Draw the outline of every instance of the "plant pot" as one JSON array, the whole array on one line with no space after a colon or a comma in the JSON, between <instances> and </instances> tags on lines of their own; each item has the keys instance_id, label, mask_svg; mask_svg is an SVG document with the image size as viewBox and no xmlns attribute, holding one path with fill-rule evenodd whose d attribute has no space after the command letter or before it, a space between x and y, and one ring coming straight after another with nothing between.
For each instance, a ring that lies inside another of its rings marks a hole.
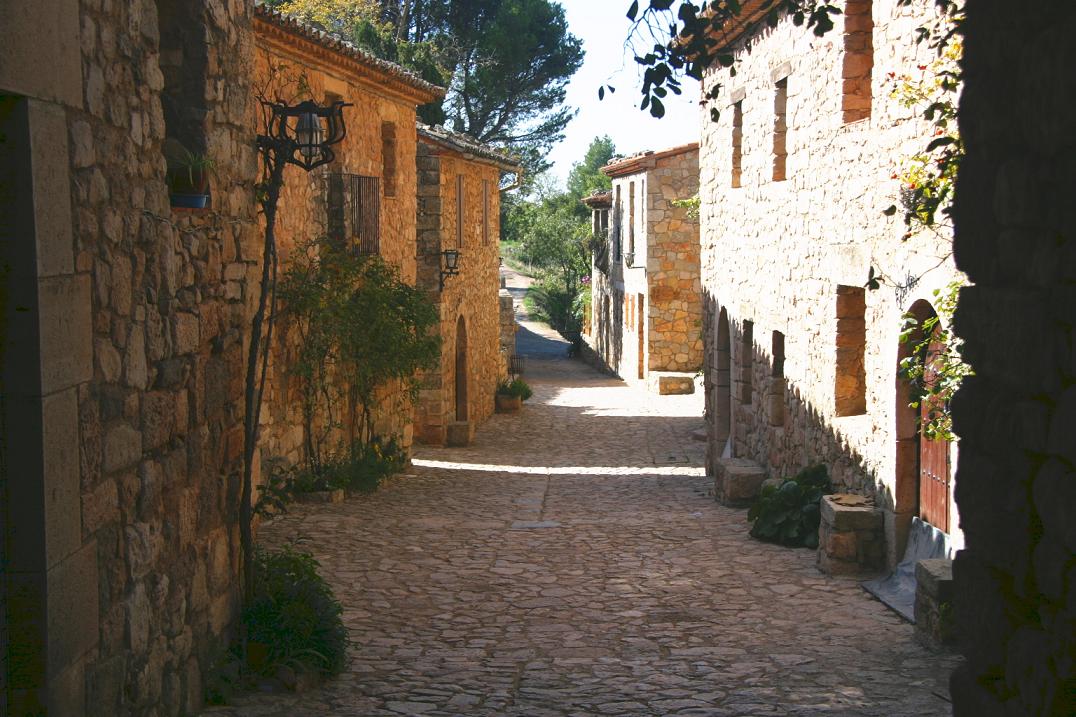
<instances>
[{"instance_id":1,"label":"plant pot","mask_svg":"<svg viewBox=\"0 0 1076 717\"><path fill-rule=\"evenodd\" d=\"M496 410L497 413L516 413L520 411L522 407L522 398L518 396L512 396L501 394L495 394Z\"/></svg>"},{"instance_id":2,"label":"plant pot","mask_svg":"<svg viewBox=\"0 0 1076 717\"><path fill-rule=\"evenodd\" d=\"M170 194L170 203L172 207L196 209L205 209L209 199L209 194Z\"/></svg>"}]
</instances>

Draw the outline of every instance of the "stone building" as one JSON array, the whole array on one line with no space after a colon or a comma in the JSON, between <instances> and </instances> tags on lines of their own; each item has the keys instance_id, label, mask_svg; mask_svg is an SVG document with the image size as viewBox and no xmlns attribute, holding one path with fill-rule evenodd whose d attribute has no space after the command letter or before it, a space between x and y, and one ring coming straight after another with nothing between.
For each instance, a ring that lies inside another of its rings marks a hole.
<instances>
[{"instance_id":1,"label":"stone building","mask_svg":"<svg viewBox=\"0 0 1076 717\"><path fill-rule=\"evenodd\" d=\"M277 222L278 246L282 267L286 267L290 254L312 240L326 237L345 244L363 255L379 256L398 269L404 282L415 284L417 264L424 258L416 255L416 107L442 96L443 90L328 35L259 5L255 12L256 57L255 66L256 87L270 99L313 99L323 104L342 100L352 105L343 109L347 135L336 147L333 163L309 173L297 167L287 167ZM283 458L293 464L303 459L303 418L295 380L286 370L299 338L296 327L283 320L277 327L277 338L266 396L261 446L264 457ZM412 445L412 405L405 391L389 387L380 398L381 410L373 418L377 435L397 437L405 449ZM329 446L345 439L351 426L344 424ZM341 410L337 419L348 425L348 413Z\"/></svg>"},{"instance_id":2,"label":"stone building","mask_svg":"<svg viewBox=\"0 0 1076 717\"><path fill-rule=\"evenodd\" d=\"M736 57L736 75L723 67L706 71L702 92L721 84L719 120L711 121L708 109L702 121L701 198L703 284L706 304L706 376L709 471L716 476L727 458L754 461L769 477L789 477L810 463L825 463L838 490L870 495L884 512L885 562L892 566L902 554L913 516L919 515L960 542L956 507L950 490L957 446L921 439L906 387L897 377L898 360L909 353L899 338L906 312L924 318L934 315L933 292L960 278L951 258L950 236L923 230L903 240L906 229L899 215L887 216L883 210L899 203L901 165L924 148L934 129L921 118L922 108L907 108L891 94L893 76L919 76L935 57L929 47L914 43L915 31L934 10L926 0L903 7L899 0L848 0L834 30L820 39L784 16L774 28L738 23L721 34L721 46ZM877 290L864 289L873 266L884 280ZM744 3L744 16L757 18L760 2Z\"/></svg>"},{"instance_id":3,"label":"stone building","mask_svg":"<svg viewBox=\"0 0 1076 717\"><path fill-rule=\"evenodd\" d=\"M967 151L958 178L954 210L956 262L975 285L962 291L956 315L956 330L965 340L963 351L977 374L963 384L954 401L954 422L961 439L956 491L966 545L954 562L956 621L967 663L955 672L951 684L955 717L999 717L1003 715L1070 715L1076 713L1076 570L1072 556L1076 553L1076 380L1076 234L1074 142L1076 135L1076 89L1074 85L1076 6L1063 0L1044 0L1015 11L1005 3L968 2L965 29L964 86L959 123Z\"/></svg>"},{"instance_id":4,"label":"stone building","mask_svg":"<svg viewBox=\"0 0 1076 717\"><path fill-rule=\"evenodd\" d=\"M465 445L471 441L476 427L493 413L496 384L507 375L509 354L501 336L510 332L514 342L514 313L502 311L503 303L511 307L511 297L499 290L500 194L504 175L520 173L518 161L471 139L443 128L418 125L418 285L427 289L438 305L441 321L442 352L440 370L427 374L416 408L416 434L423 443ZM457 274L447 273L452 252L457 252Z\"/></svg>"},{"instance_id":5,"label":"stone building","mask_svg":"<svg viewBox=\"0 0 1076 717\"><path fill-rule=\"evenodd\" d=\"M702 308L700 278L699 224L684 207L674 205L673 201L690 199L698 193L698 144L689 144L657 152L647 152L611 162L601 170L612 179L612 192L596 194L582 200L592 211L596 241L592 267L592 294L587 353L604 367L631 383L643 382L657 393L693 393L693 376L702 366Z\"/></svg>"},{"instance_id":6,"label":"stone building","mask_svg":"<svg viewBox=\"0 0 1076 717\"><path fill-rule=\"evenodd\" d=\"M238 536L235 519L243 442L244 349L257 292L263 244L254 194L259 175L257 94L265 88L265 54L302 67L319 101L333 94L356 103L345 118L353 135L331 172L379 178L381 252L410 280L415 280L415 107L440 91L386 63L243 2L13 0L0 5L5 41L0 49L0 243L4 324L0 509L4 539L0 571L0 713L16 715L177 715L200 710L205 674L230 638L237 607ZM210 158L215 166L209 207L194 211L170 207L163 149L169 139ZM292 173L282 205L282 252L310 234L325 198L323 179ZM274 385L264 410L262 448L268 453L293 454L299 437L284 405L286 388Z\"/></svg>"}]
</instances>

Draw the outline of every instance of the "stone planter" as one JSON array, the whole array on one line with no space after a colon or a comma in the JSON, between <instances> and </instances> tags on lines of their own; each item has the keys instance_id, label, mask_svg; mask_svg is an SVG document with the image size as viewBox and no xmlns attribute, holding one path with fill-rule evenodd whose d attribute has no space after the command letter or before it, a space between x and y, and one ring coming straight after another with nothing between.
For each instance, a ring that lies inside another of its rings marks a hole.
<instances>
[{"instance_id":1,"label":"stone planter","mask_svg":"<svg viewBox=\"0 0 1076 717\"><path fill-rule=\"evenodd\" d=\"M518 396L513 396L501 394L495 394L496 413L516 413L520 411L522 407L522 398Z\"/></svg>"},{"instance_id":2,"label":"stone planter","mask_svg":"<svg viewBox=\"0 0 1076 717\"><path fill-rule=\"evenodd\" d=\"M820 507L821 517L817 566L824 573L832 575L858 575L869 574L882 569L884 565L884 542L883 515L870 500L862 496L836 494L823 497Z\"/></svg>"}]
</instances>

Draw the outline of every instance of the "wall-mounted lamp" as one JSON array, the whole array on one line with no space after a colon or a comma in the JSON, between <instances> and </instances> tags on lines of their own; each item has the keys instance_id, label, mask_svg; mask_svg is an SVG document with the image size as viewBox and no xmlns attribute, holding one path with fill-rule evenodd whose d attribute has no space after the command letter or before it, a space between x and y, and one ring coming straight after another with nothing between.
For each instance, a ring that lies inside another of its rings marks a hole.
<instances>
[{"instance_id":1,"label":"wall-mounted lamp","mask_svg":"<svg viewBox=\"0 0 1076 717\"><path fill-rule=\"evenodd\" d=\"M460 251L456 249L446 249L441 252L440 285L441 292L443 291L446 277L458 275L459 271L459 265Z\"/></svg>"},{"instance_id":2,"label":"wall-mounted lamp","mask_svg":"<svg viewBox=\"0 0 1076 717\"><path fill-rule=\"evenodd\" d=\"M281 103L263 102L270 112L266 135L260 135L258 139L263 151L271 150L286 163L295 164L308 171L333 161L335 154L330 146L340 142L346 135L342 109L352 104L339 101L323 107L310 99L295 105L286 105Z\"/></svg>"}]
</instances>

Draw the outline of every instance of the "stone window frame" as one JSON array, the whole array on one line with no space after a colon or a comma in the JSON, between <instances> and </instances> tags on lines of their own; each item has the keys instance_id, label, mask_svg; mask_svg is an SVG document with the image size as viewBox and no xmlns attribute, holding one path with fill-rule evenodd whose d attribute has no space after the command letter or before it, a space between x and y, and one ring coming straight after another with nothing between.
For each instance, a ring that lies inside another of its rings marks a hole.
<instances>
[{"instance_id":1,"label":"stone window frame","mask_svg":"<svg viewBox=\"0 0 1076 717\"><path fill-rule=\"evenodd\" d=\"M464 198L465 182L464 173L457 173L455 185L456 199L456 249L462 249L464 246L464 224L465 202Z\"/></svg>"},{"instance_id":2,"label":"stone window frame","mask_svg":"<svg viewBox=\"0 0 1076 717\"><path fill-rule=\"evenodd\" d=\"M622 226L623 222L622 211L621 184L617 183L615 189L613 211L613 227L612 238L614 261L619 262L622 258Z\"/></svg>"},{"instance_id":3,"label":"stone window frame","mask_svg":"<svg viewBox=\"0 0 1076 717\"><path fill-rule=\"evenodd\" d=\"M772 148L773 167L772 178L774 182L786 181L788 177L787 166L787 110L789 81L791 74L790 63L785 62L771 72L774 90L773 150Z\"/></svg>"},{"instance_id":4,"label":"stone window frame","mask_svg":"<svg viewBox=\"0 0 1076 717\"><path fill-rule=\"evenodd\" d=\"M834 413L839 417L862 415L867 412L866 397L867 387L865 367L866 347L866 289L860 286L837 285L835 292L835 315L836 327L834 365Z\"/></svg>"},{"instance_id":5,"label":"stone window frame","mask_svg":"<svg viewBox=\"0 0 1076 717\"><path fill-rule=\"evenodd\" d=\"M487 179L482 179L483 202L482 207L482 222L483 244L490 244L490 181Z\"/></svg>"},{"instance_id":6,"label":"stone window frame","mask_svg":"<svg viewBox=\"0 0 1076 717\"><path fill-rule=\"evenodd\" d=\"M842 74L842 120L845 125L871 118L873 98L874 40L873 0L846 0L843 15L844 20Z\"/></svg>"},{"instance_id":7,"label":"stone window frame","mask_svg":"<svg viewBox=\"0 0 1076 717\"><path fill-rule=\"evenodd\" d=\"M753 342L754 324L753 320L743 320L741 330L740 353L740 400L743 405L752 405L753 399L754 340Z\"/></svg>"},{"instance_id":8,"label":"stone window frame","mask_svg":"<svg viewBox=\"0 0 1076 717\"><path fill-rule=\"evenodd\" d=\"M774 329L771 333L771 362L770 380L767 392L767 409L770 425L774 427L784 426L785 421L785 392L786 388L785 369L786 354L785 349L785 334Z\"/></svg>"},{"instance_id":9,"label":"stone window frame","mask_svg":"<svg viewBox=\"0 0 1076 717\"><path fill-rule=\"evenodd\" d=\"M632 257L631 265L634 265L635 245L635 221L636 191L636 181L629 181L628 196L628 250L627 255Z\"/></svg>"},{"instance_id":10,"label":"stone window frame","mask_svg":"<svg viewBox=\"0 0 1076 717\"><path fill-rule=\"evenodd\" d=\"M732 188L742 188L743 134L743 104L746 97L746 89L740 88L732 93L731 102L733 113L731 141L731 173L730 184Z\"/></svg>"},{"instance_id":11,"label":"stone window frame","mask_svg":"<svg viewBox=\"0 0 1076 717\"><path fill-rule=\"evenodd\" d=\"M385 197L396 198L398 149L395 123L390 121L381 121L382 166L383 192Z\"/></svg>"}]
</instances>

